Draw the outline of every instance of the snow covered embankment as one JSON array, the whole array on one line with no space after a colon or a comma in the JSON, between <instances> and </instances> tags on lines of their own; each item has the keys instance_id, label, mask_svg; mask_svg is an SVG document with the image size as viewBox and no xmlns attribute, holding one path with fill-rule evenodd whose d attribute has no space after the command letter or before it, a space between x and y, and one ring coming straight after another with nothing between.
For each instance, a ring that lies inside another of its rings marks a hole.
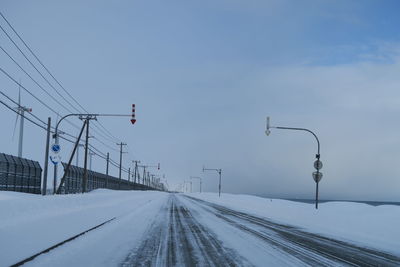
<instances>
[{"instance_id":1,"label":"snow covered embankment","mask_svg":"<svg viewBox=\"0 0 400 267\"><path fill-rule=\"evenodd\" d=\"M306 231L320 234L337 239L389 252L400 256L400 228L398 224L400 221L400 206L391 205L373 206L366 204L350 202L333 202L321 203L318 210L314 209L314 204L310 204L277 199L269 199L247 195L221 194L220 199L216 193L192 193L186 195L225 206L229 208L266 218L279 223L296 226Z\"/></svg>"},{"instance_id":2,"label":"snow covered embankment","mask_svg":"<svg viewBox=\"0 0 400 267\"><path fill-rule=\"evenodd\" d=\"M125 191L97 190L86 194L60 195L43 196L21 193L0 191L0 247L1 253L0 266L8 266L88 229L115 217L118 219L100 228L105 234L103 241L89 239L93 234L83 236L80 242L87 240L86 245L78 246L73 256L64 255L68 260L66 266L73 266L75 258L79 264L86 264L81 260L86 258L88 266L105 266L116 265L129 253L130 246L121 246L121 244L131 244L140 239L142 234L147 229L147 221L151 221L168 197L168 193L145 191ZM98 254L93 257L79 257L78 253L90 255L90 248L104 246L104 253ZM51 252L40 257L51 259ZM118 229L111 231L114 224ZM41 261L39 256L36 261ZM125 217L127 222L123 224ZM107 232L111 233L106 237ZM51 266L50 262L47 266Z\"/></svg>"}]
</instances>

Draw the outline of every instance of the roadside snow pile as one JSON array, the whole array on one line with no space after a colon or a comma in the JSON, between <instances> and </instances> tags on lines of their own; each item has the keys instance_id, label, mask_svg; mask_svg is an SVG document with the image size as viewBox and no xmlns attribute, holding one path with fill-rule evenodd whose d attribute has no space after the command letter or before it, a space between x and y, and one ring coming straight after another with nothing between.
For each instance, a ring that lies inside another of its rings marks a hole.
<instances>
[{"instance_id":1,"label":"roadside snow pile","mask_svg":"<svg viewBox=\"0 0 400 267\"><path fill-rule=\"evenodd\" d=\"M296 226L308 232L317 233L334 238L358 244L358 245L370 247L398 254L400 250L400 206L390 205L372 206L367 204L348 202L333 202L321 203L316 211L314 204L310 204L277 199L268 199L249 195L221 194L220 199L216 193L190 193L189 196L225 206L229 208L269 219L278 223Z\"/></svg>"},{"instance_id":2,"label":"roadside snow pile","mask_svg":"<svg viewBox=\"0 0 400 267\"><path fill-rule=\"evenodd\" d=\"M134 242L147 227L147 221L151 220L158 211L161 203L166 202L168 194L160 192L148 191L117 191L101 189L85 194L57 195L44 196L21 193L0 191L0 266L8 266L58 243L77 234L113 218L117 217L120 224L123 217L131 216L130 221L123 225L118 225L118 231L111 231L105 242L107 247L104 253L111 261L115 259L111 257L123 257L129 252L117 247L113 250L113 239L118 238L118 236L133 232L125 242ZM115 265L113 261L106 263L96 263L97 266L104 266ZM107 224L109 229L116 222ZM94 264L90 262L87 266ZM126 246L127 251L130 246Z\"/></svg>"}]
</instances>

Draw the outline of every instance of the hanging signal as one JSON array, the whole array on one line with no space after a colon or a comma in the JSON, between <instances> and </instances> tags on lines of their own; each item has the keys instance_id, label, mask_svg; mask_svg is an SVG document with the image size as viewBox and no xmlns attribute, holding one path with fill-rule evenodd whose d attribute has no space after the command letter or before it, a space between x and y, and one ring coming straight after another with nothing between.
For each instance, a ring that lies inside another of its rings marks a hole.
<instances>
[{"instance_id":1,"label":"hanging signal","mask_svg":"<svg viewBox=\"0 0 400 267\"><path fill-rule=\"evenodd\" d=\"M131 123L134 124L135 124L136 121L135 116L135 104L132 104L132 114Z\"/></svg>"}]
</instances>

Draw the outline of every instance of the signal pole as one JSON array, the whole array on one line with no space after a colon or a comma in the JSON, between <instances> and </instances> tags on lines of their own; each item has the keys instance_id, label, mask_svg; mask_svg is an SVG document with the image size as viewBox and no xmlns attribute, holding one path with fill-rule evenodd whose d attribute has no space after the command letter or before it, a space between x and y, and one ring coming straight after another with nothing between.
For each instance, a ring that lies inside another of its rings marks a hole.
<instances>
[{"instance_id":1,"label":"signal pole","mask_svg":"<svg viewBox=\"0 0 400 267\"><path fill-rule=\"evenodd\" d=\"M222 169L208 169L203 166L203 172L207 170L208 171L217 171L219 175L219 198L221 194L221 179Z\"/></svg>"},{"instance_id":2,"label":"signal pole","mask_svg":"<svg viewBox=\"0 0 400 267\"><path fill-rule=\"evenodd\" d=\"M122 142L116 144L120 146L120 157L119 172L119 190L121 186L122 172L122 154L124 153L128 153L126 152L121 151L123 150L123 146L126 146L127 144Z\"/></svg>"},{"instance_id":3,"label":"signal pole","mask_svg":"<svg viewBox=\"0 0 400 267\"><path fill-rule=\"evenodd\" d=\"M62 121L68 117L73 116L80 117L78 118L85 121L85 122L81 130L81 135L83 131L85 126L87 127L86 132L85 152L84 169L84 173L82 187L82 193L86 193L87 173L87 158L88 150L89 128L89 120L97 120L97 117L101 116L104 117L131 117L130 123L135 124L136 121L135 116L135 106L133 103L132 108L132 115L124 114L104 114L74 113L68 114L61 118L57 123L55 128L55 132L53 136L57 145L58 143L58 138L59 134L58 129L59 125ZM76 143L74 148L69 162L66 169L64 171L64 175L57 190L53 191L58 194L61 193L61 188L65 180L65 176L68 170L76 150L76 148L79 142L80 136ZM57 170L57 165L55 162L54 171L54 188L56 188ZM121 176L121 163L120 165L120 178ZM121 146L121 153L122 151L122 144ZM122 154L121 156L121 162L122 160Z\"/></svg>"},{"instance_id":4,"label":"signal pole","mask_svg":"<svg viewBox=\"0 0 400 267\"><path fill-rule=\"evenodd\" d=\"M316 140L317 144L317 154L315 155L316 159L314 163L314 167L316 170L316 172L313 172L312 175L313 178L316 183L315 207L315 209L318 209L319 196L318 191L319 193L319 183L321 180L323 175L320 171L323 165L321 161L320 160L320 142L316 134L312 131L308 129L304 128L285 127L275 126L270 126L270 117L266 117L266 129L265 133L268 137L271 133L270 129L274 128L277 129L288 130L303 131L308 132L312 134Z\"/></svg>"}]
</instances>

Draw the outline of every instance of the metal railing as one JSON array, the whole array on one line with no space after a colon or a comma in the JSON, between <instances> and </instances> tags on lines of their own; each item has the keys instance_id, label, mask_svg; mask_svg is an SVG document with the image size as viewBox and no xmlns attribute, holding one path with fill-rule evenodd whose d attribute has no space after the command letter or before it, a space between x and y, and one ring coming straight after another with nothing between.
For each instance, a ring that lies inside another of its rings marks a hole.
<instances>
[{"instance_id":1,"label":"metal railing","mask_svg":"<svg viewBox=\"0 0 400 267\"><path fill-rule=\"evenodd\" d=\"M159 190L159 189L125 180L121 180L118 178L101 173L95 172L88 169L88 176L86 190L87 192L91 191L95 189L103 188L117 190ZM84 169L76 166L71 165L67 171L66 176L65 182L60 192L64 194L78 193L82 193L82 185L84 173ZM67 164L63 162L62 165L65 171Z\"/></svg>"}]
</instances>

